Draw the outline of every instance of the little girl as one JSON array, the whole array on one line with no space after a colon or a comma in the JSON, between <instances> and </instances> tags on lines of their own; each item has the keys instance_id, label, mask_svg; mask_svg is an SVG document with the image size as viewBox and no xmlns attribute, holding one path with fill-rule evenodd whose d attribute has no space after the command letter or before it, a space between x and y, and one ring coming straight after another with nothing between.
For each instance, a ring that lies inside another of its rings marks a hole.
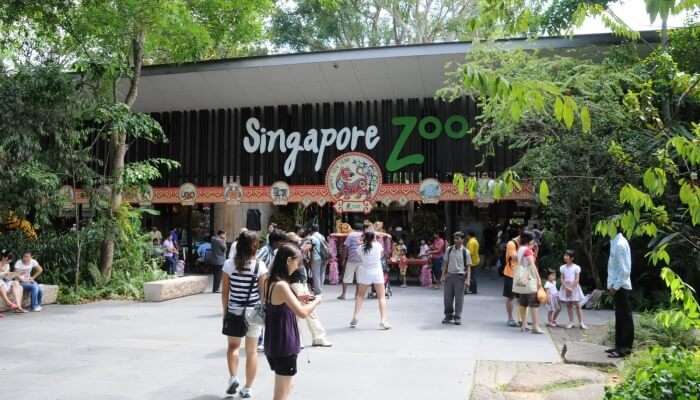
<instances>
[{"instance_id":1,"label":"little girl","mask_svg":"<svg viewBox=\"0 0 700 400\"><path fill-rule=\"evenodd\" d=\"M547 292L548 325L548 326L553 327L557 327L558 325L556 321L561 310L561 307L559 301L559 297L556 280L556 271L550 270L548 275L548 279L544 286L544 288Z\"/></svg>"},{"instance_id":2,"label":"little girl","mask_svg":"<svg viewBox=\"0 0 700 400\"><path fill-rule=\"evenodd\" d=\"M400 274L402 281L402 286L401 284L402 289L407 287L406 280L406 276L408 265L408 260L405 247L400 250L400 254L398 262Z\"/></svg>"},{"instance_id":3,"label":"little girl","mask_svg":"<svg viewBox=\"0 0 700 400\"><path fill-rule=\"evenodd\" d=\"M421 240L420 243L419 253L418 257L421 258L429 258L430 254L429 253L430 248L426 242L425 240Z\"/></svg>"},{"instance_id":4,"label":"little girl","mask_svg":"<svg viewBox=\"0 0 700 400\"><path fill-rule=\"evenodd\" d=\"M580 329L587 329L587 326L583 323L581 305L580 303L584 297L583 292L579 283L581 267L573 263L575 254L573 250L566 250L563 258L565 263L560 267L561 279L561 289L559 292L559 300L567 305L567 309L569 318L569 323L566 329L570 329L574 327L573 309L575 308L579 323Z\"/></svg>"}]
</instances>

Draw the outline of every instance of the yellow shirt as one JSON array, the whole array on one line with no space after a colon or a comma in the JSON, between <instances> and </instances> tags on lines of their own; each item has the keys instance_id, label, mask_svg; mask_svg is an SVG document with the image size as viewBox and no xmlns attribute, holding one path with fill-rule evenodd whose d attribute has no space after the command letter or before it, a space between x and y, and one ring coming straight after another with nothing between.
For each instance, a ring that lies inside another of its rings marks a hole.
<instances>
[{"instance_id":1,"label":"yellow shirt","mask_svg":"<svg viewBox=\"0 0 700 400\"><path fill-rule=\"evenodd\" d=\"M480 262L479 251L479 244L476 238L470 238L467 243L467 248L470 254L472 262L472 266L475 267L479 266Z\"/></svg>"}]
</instances>

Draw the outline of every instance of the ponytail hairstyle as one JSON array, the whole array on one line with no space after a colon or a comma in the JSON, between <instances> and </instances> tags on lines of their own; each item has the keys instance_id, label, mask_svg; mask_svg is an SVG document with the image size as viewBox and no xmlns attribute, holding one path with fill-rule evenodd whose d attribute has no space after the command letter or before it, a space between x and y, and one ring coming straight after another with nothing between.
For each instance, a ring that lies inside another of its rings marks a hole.
<instances>
[{"instance_id":1,"label":"ponytail hairstyle","mask_svg":"<svg viewBox=\"0 0 700 400\"><path fill-rule=\"evenodd\" d=\"M234 259L235 268L240 272L245 270L245 266L249 263L251 259L254 259L259 245L259 239L257 234L251 231L244 231L246 232L241 232L237 239L236 248L236 253Z\"/></svg>"},{"instance_id":2,"label":"ponytail hairstyle","mask_svg":"<svg viewBox=\"0 0 700 400\"><path fill-rule=\"evenodd\" d=\"M375 234L372 230L364 232L363 237L363 250L365 254L369 253L372 247L372 245L375 239Z\"/></svg>"},{"instance_id":3,"label":"ponytail hairstyle","mask_svg":"<svg viewBox=\"0 0 700 400\"><path fill-rule=\"evenodd\" d=\"M271 267L269 271L269 276L270 282L283 281L290 283L292 282L292 276L289 272L287 265L288 258L298 258L301 263L302 257L301 251L296 245L289 243L283 243L278 248ZM303 266L299 267L303 269Z\"/></svg>"}]
</instances>

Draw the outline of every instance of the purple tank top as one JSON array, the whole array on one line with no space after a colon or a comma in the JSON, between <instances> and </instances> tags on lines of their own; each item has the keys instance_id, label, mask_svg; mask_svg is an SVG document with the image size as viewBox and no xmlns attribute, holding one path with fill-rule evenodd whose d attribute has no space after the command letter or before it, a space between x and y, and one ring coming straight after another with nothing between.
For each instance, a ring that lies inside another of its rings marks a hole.
<instances>
[{"instance_id":1,"label":"purple tank top","mask_svg":"<svg viewBox=\"0 0 700 400\"><path fill-rule=\"evenodd\" d=\"M300 339L296 317L290 308L285 304L275 305L271 304L271 297L272 291L276 282L270 284L268 291L265 309L265 327L264 342L265 354L270 357L282 357L299 354L300 350Z\"/></svg>"}]
</instances>

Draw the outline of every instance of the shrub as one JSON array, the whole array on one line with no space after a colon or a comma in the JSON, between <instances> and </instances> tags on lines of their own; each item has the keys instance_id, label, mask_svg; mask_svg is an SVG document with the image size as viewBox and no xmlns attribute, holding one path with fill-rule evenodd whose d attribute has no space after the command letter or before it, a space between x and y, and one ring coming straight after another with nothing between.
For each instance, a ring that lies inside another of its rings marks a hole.
<instances>
[{"instance_id":1,"label":"shrub","mask_svg":"<svg viewBox=\"0 0 700 400\"><path fill-rule=\"evenodd\" d=\"M58 298L58 302L62 304L75 304L106 299L118 299L141 300L143 297L143 284L150 281L165 279L167 275L160 267L159 263L156 259L151 259L142 270L129 271L115 270L110 281L107 284L98 280L102 278L97 268L96 264L89 264L88 268L89 274L94 276L97 281L94 285L82 286L76 290L72 287L67 286L61 287Z\"/></svg>"},{"instance_id":2,"label":"shrub","mask_svg":"<svg viewBox=\"0 0 700 400\"><path fill-rule=\"evenodd\" d=\"M606 388L605 400L689 400L700 398L700 350L687 350L676 347L665 348L655 347L637 354L628 361L625 370L625 381L616 387Z\"/></svg>"},{"instance_id":3,"label":"shrub","mask_svg":"<svg viewBox=\"0 0 700 400\"><path fill-rule=\"evenodd\" d=\"M642 313L635 317L635 344L637 348L644 348L656 346L660 346L667 347L674 346L682 348L692 348L700 346L700 339L698 336L698 332L693 329L687 329L677 324L671 324L666 328L659 320L656 313ZM608 343L614 343L614 322L610 322L608 334Z\"/></svg>"}]
</instances>

